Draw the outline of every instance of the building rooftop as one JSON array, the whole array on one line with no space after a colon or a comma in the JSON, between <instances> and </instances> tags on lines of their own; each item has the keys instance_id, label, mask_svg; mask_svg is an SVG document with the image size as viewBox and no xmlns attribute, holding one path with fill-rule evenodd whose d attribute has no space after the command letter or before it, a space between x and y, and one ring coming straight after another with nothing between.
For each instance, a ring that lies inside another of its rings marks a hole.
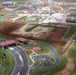
<instances>
[{"instance_id":1,"label":"building rooftop","mask_svg":"<svg viewBox=\"0 0 76 75\"><path fill-rule=\"evenodd\" d=\"M16 43L16 41L14 40L8 40L10 41L5 41L0 43L0 46L6 46L11 45Z\"/></svg>"},{"instance_id":2,"label":"building rooftop","mask_svg":"<svg viewBox=\"0 0 76 75\"><path fill-rule=\"evenodd\" d=\"M25 42L27 40L25 38L19 37L20 38L16 38L16 40L21 42Z\"/></svg>"},{"instance_id":3,"label":"building rooftop","mask_svg":"<svg viewBox=\"0 0 76 75\"><path fill-rule=\"evenodd\" d=\"M33 50L36 51L41 51L42 48L40 47L34 47Z\"/></svg>"}]
</instances>

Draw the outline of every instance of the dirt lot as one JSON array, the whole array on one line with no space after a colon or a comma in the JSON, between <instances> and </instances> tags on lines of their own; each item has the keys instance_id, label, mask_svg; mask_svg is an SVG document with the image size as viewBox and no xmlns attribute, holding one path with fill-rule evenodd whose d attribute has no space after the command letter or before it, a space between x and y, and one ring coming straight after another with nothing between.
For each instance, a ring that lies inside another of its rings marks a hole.
<instances>
[{"instance_id":1,"label":"dirt lot","mask_svg":"<svg viewBox=\"0 0 76 75\"><path fill-rule=\"evenodd\" d=\"M47 38L49 42L50 41L57 41L62 40L69 28L70 27L58 27L55 31L51 33L49 37Z\"/></svg>"},{"instance_id":2,"label":"dirt lot","mask_svg":"<svg viewBox=\"0 0 76 75\"><path fill-rule=\"evenodd\" d=\"M0 34L6 35L10 35L8 34L19 28L23 26L25 24L17 23L5 23L5 25L0 28Z\"/></svg>"},{"instance_id":3,"label":"dirt lot","mask_svg":"<svg viewBox=\"0 0 76 75\"><path fill-rule=\"evenodd\" d=\"M33 25L28 25L28 24L18 29L13 32L12 33L12 34L16 34L16 35L20 34L24 36L30 36L39 38L44 39L45 39L49 36L51 32L54 32L52 31L56 28L52 27L50 27L46 26L48 27L44 26ZM29 26L29 28L27 27Z\"/></svg>"}]
</instances>

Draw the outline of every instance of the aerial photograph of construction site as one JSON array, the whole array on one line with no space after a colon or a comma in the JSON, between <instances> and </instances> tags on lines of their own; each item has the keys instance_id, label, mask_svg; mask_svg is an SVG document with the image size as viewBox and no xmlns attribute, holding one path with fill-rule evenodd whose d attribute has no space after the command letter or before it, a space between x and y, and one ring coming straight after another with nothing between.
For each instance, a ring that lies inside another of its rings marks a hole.
<instances>
[{"instance_id":1,"label":"aerial photograph of construction site","mask_svg":"<svg viewBox=\"0 0 76 75\"><path fill-rule=\"evenodd\" d=\"M0 0L0 75L76 75L76 0Z\"/></svg>"}]
</instances>

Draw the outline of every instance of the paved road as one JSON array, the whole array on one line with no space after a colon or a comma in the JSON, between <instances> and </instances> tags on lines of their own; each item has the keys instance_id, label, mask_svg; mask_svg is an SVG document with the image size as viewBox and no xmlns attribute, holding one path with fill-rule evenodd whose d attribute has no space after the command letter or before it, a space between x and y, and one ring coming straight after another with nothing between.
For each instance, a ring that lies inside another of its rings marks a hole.
<instances>
[{"instance_id":1,"label":"paved road","mask_svg":"<svg viewBox=\"0 0 76 75\"><path fill-rule=\"evenodd\" d=\"M26 75L28 71L29 68L27 55L25 53L22 48L18 47L20 46L16 46L12 48L14 48L14 50L12 50L8 48L7 50L14 56L15 60L16 63L15 68L12 74L13 75L17 75L19 72L19 75ZM21 58L21 59L20 60L20 58Z\"/></svg>"}]
</instances>

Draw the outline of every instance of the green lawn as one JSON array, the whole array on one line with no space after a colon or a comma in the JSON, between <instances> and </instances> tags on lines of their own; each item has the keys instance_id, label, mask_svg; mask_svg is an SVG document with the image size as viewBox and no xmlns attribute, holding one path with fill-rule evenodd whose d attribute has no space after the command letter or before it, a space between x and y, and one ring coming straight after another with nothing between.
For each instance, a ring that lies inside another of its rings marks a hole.
<instances>
[{"instance_id":1,"label":"green lawn","mask_svg":"<svg viewBox=\"0 0 76 75\"><path fill-rule=\"evenodd\" d=\"M9 40L14 39L16 38L10 37L8 37L0 34L0 38L2 39Z\"/></svg>"},{"instance_id":2,"label":"green lawn","mask_svg":"<svg viewBox=\"0 0 76 75\"><path fill-rule=\"evenodd\" d=\"M76 30L76 27L72 26L66 35L65 38L70 38Z\"/></svg>"},{"instance_id":3,"label":"green lawn","mask_svg":"<svg viewBox=\"0 0 76 75\"><path fill-rule=\"evenodd\" d=\"M0 49L1 55L2 53L6 55L6 59L5 57L6 62L4 61L2 62L6 64L1 66L2 68L4 67L4 68L5 70L2 74L2 71L0 71L0 75L10 75L14 67L15 63L13 56L7 51L6 50L2 50L0 47ZM8 66L6 67L3 66ZM7 64L8 64L9 65L7 65Z\"/></svg>"},{"instance_id":4,"label":"green lawn","mask_svg":"<svg viewBox=\"0 0 76 75\"><path fill-rule=\"evenodd\" d=\"M66 11L69 11L69 7L64 7L62 8Z\"/></svg>"},{"instance_id":5,"label":"green lawn","mask_svg":"<svg viewBox=\"0 0 76 75\"><path fill-rule=\"evenodd\" d=\"M0 22L0 26L1 28L4 24L5 25L6 22Z\"/></svg>"},{"instance_id":6,"label":"green lawn","mask_svg":"<svg viewBox=\"0 0 76 75\"><path fill-rule=\"evenodd\" d=\"M10 14L14 12L15 11L12 11L0 10L0 13L4 13L4 15Z\"/></svg>"},{"instance_id":7,"label":"green lawn","mask_svg":"<svg viewBox=\"0 0 76 75\"><path fill-rule=\"evenodd\" d=\"M42 48L42 50L40 51L36 51L37 54L49 53L50 53L50 49L44 46L38 46Z\"/></svg>"},{"instance_id":8,"label":"green lawn","mask_svg":"<svg viewBox=\"0 0 76 75\"><path fill-rule=\"evenodd\" d=\"M29 20L27 21L25 22L27 23L32 24L36 24L39 23L35 20Z\"/></svg>"},{"instance_id":9,"label":"green lawn","mask_svg":"<svg viewBox=\"0 0 76 75\"><path fill-rule=\"evenodd\" d=\"M12 15L16 12L12 11L0 10L0 14L1 13L5 14L2 16L0 16L0 22L10 22L11 20L6 19L10 16L9 15L13 14Z\"/></svg>"},{"instance_id":10,"label":"green lawn","mask_svg":"<svg viewBox=\"0 0 76 75\"><path fill-rule=\"evenodd\" d=\"M70 56L73 60L75 64L76 62L76 42L71 48L69 54L69 58Z\"/></svg>"},{"instance_id":11,"label":"green lawn","mask_svg":"<svg viewBox=\"0 0 76 75\"><path fill-rule=\"evenodd\" d=\"M29 65L32 65L33 63L29 56L32 52L33 51L24 51L27 53L29 62Z\"/></svg>"},{"instance_id":12,"label":"green lawn","mask_svg":"<svg viewBox=\"0 0 76 75\"><path fill-rule=\"evenodd\" d=\"M76 36L75 35L73 39L76 40Z\"/></svg>"},{"instance_id":13,"label":"green lawn","mask_svg":"<svg viewBox=\"0 0 76 75\"><path fill-rule=\"evenodd\" d=\"M72 58L73 61L75 65L75 69L74 70L70 75L76 75L76 42L71 48L69 53L69 57Z\"/></svg>"},{"instance_id":14,"label":"green lawn","mask_svg":"<svg viewBox=\"0 0 76 75\"><path fill-rule=\"evenodd\" d=\"M19 19L15 22L26 22L27 18L28 17L24 17Z\"/></svg>"},{"instance_id":15,"label":"green lawn","mask_svg":"<svg viewBox=\"0 0 76 75\"><path fill-rule=\"evenodd\" d=\"M50 49L44 46L38 46L42 48L42 50L40 51L36 51L37 54L49 53L50 53ZM26 48L26 50L31 51L33 48L33 46L31 47ZM34 45L34 47L35 47L35 46Z\"/></svg>"}]
</instances>

